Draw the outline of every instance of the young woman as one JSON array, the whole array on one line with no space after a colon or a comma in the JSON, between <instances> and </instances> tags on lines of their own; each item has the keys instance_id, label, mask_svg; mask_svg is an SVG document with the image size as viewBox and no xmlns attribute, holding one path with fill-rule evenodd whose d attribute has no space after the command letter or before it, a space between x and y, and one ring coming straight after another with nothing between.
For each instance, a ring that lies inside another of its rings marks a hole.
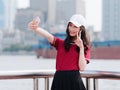
<instances>
[{"instance_id":1,"label":"young woman","mask_svg":"<svg viewBox=\"0 0 120 90\"><path fill-rule=\"evenodd\" d=\"M46 38L51 44L51 45L55 47L57 51L56 62L56 70L53 81L52 85L51 90L86 90L80 75L80 71L81 71L85 70L86 64L89 63L90 55L90 44L88 36L86 30L86 23L84 17L82 15L76 14L71 17L68 23L66 31L66 38L65 40L61 40L60 38L54 36L45 30L39 27L38 26L39 22L35 20L31 21L29 24L29 28Z\"/></svg>"}]
</instances>

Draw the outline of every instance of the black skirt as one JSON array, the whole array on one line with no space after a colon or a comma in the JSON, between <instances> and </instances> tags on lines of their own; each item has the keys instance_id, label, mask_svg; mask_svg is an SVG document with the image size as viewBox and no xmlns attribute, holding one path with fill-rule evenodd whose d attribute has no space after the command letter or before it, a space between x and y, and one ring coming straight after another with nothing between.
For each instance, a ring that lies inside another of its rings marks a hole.
<instances>
[{"instance_id":1,"label":"black skirt","mask_svg":"<svg viewBox=\"0 0 120 90\"><path fill-rule=\"evenodd\" d=\"M77 70L74 70L70 71L56 71L56 73L55 73L51 88L51 90L86 90L80 75L80 72Z\"/></svg>"}]
</instances>

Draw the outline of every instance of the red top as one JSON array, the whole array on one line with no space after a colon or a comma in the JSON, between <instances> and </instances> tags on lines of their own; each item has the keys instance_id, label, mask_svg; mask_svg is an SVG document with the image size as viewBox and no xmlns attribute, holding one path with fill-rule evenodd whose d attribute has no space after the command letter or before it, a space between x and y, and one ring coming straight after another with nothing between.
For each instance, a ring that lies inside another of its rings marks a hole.
<instances>
[{"instance_id":1,"label":"red top","mask_svg":"<svg viewBox=\"0 0 120 90\"><path fill-rule=\"evenodd\" d=\"M56 49L57 50L56 63L56 69L57 71L64 70L79 70L78 63L79 58L79 54L76 50L77 45L73 44L71 46L69 51L67 52L64 47L64 41L60 39L55 37L53 45ZM86 54L85 57L87 61L88 64L89 62L90 54L90 50L88 49Z\"/></svg>"}]
</instances>

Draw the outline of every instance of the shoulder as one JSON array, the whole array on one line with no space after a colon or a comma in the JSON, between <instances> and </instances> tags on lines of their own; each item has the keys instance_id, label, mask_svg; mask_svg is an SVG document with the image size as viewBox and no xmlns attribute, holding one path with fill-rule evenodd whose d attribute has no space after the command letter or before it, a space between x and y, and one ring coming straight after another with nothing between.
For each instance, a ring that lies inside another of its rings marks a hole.
<instances>
[{"instance_id":1,"label":"shoulder","mask_svg":"<svg viewBox=\"0 0 120 90\"><path fill-rule=\"evenodd\" d=\"M64 42L64 40L60 38L56 37L54 37L54 42Z\"/></svg>"},{"instance_id":2,"label":"shoulder","mask_svg":"<svg viewBox=\"0 0 120 90\"><path fill-rule=\"evenodd\" d=\"M59 47L60 45L64 43L64 42L65 41L60 38L54 36L54 39L53 44L50 44L55 47Z\"/></svg>"}]
</instances>

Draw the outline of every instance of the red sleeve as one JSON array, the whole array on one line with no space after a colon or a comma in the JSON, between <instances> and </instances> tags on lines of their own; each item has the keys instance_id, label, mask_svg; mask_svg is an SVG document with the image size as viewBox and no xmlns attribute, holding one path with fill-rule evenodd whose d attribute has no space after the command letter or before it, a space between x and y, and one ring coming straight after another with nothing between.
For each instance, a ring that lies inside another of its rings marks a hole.
<instances>
[{"instance_id":1,"label":"red sleeve","mask_svg":"<svg viewBox=\"0 0 120 90\"><path fill-rule=\"evenodd\" d=\"M56 37L54 37L54 39L53 44L50 44L56 48L57 51L58 48L60 39Z\"/></svg>"},{"instance_id":2,"label":"red sleeve","mask_svg":"<svg viewBox=\"0 0 120 90\"><path fill-rule=\"evenodd\" d=\"M88 48L87 52L86 50L85 58L87 62L87 65L90 61L90 48Z\"/></svg>"}]
</instances>

